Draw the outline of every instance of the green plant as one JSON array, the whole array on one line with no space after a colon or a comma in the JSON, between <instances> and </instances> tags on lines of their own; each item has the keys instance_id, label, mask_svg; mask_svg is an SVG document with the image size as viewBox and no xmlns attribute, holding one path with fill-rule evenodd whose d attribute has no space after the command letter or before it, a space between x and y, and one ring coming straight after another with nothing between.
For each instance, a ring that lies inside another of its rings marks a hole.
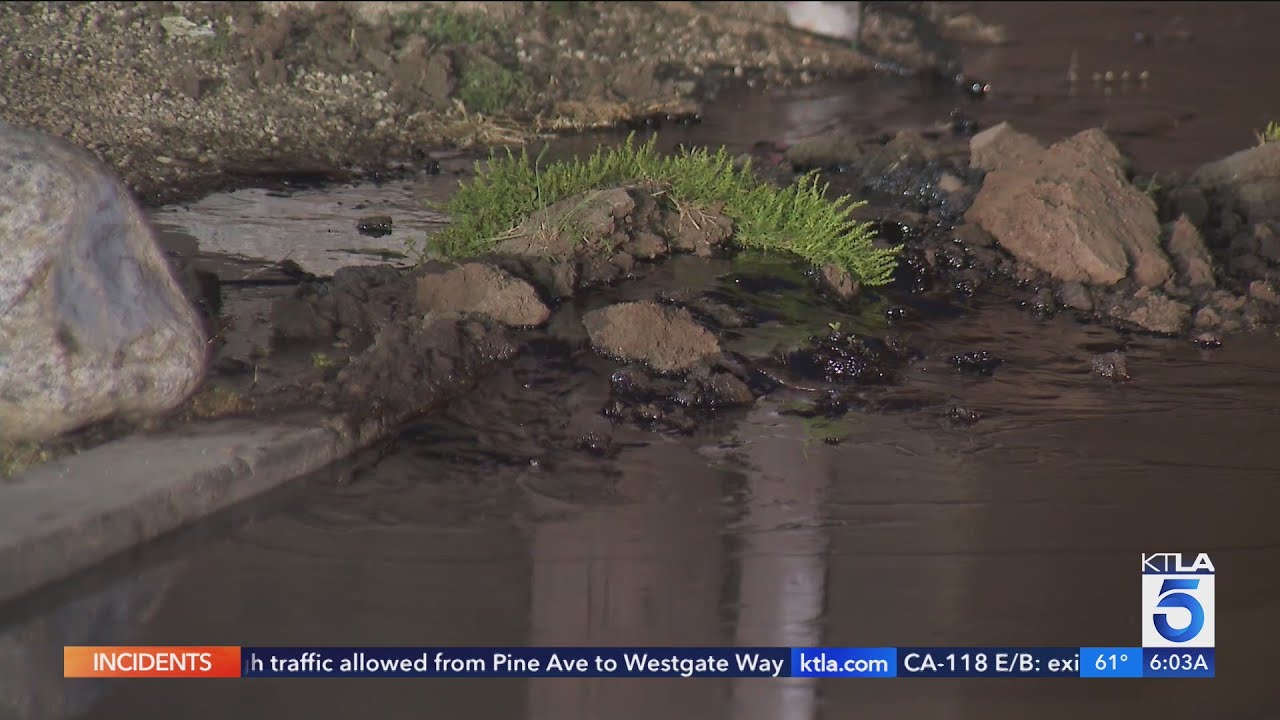
<instances>
[{"instance_id":1,"label":"green plant","mask_svg":"<svg viewBox=\"0 0 1280 720\"><path fill-rule=\"evenodd\" d=\"M467 45L482 43L504 45L508 38L491 18L479 12L470 12L441 7L417 9L393 14L389 20L392 44L399 48L414 34L421 34L431 45L444 45L448 44Z\"/></svg>"},{"instance_id":2,"label":"green plant","mask_svg":"<svg viewBox=\"0 0 1280 720\"><path fill-rule=\"evenodd\" d=\"M598 150L590 158L542 165L542 155L531 162L526 151L493 155L487 167L477 166L477 176L463 187L441 208L453 218L453 224L433 237L431 249L425 245L416 253L420 256L462 257L483 254L532 213L555 202L586 192L631 183L656 186L679 208L707 208L719 204L734 223L734 240L741 248L792 253L816 265L831 264L843 268L866 286L887 284L895 268L900 247L875 248L872 224L855 220L851 213L863 204L844 196L829 201L826 197L827 186L813 173L804 175L789 187L779 188L757 179L748 162L737 168L726 150L685 149L674 155L661 155L655 150L656 137L638 147L631 135L622 146Z\"/></svg>"},{"instance_id":3,"label":"green plant","mask_svg":"<svg viewBox=\"0 0 1280 720\"><path fill-rule=\"evenodd\" d=\"M16 475L34 466L52 459L53 453L47 448L37 443L24 441L7 444L0 444L0 478Z\"/></svg>"},{"instance_id":4,"label":"green plant","mask_svg":"<svg viewBox=\"0 0 1280 720\"><path fill-rule=\"evenodd\" d=\"M503 110L518 97L523 89L521 78L514 72L504 67L495 61L483 55L476 55L468 59L460 78L456 94L468 111L492 115Z\"/></svg>"},{"instance_id":5,"label":"green plant","mask_svg":"<svg viewBox=\"0 0 1280 720\"><path fill-rule=\"evenodd\" d=\"M553 15L564 18L571 17L579 11L587 6L587 2L581 2L573 0L553 0L547 3L549 10Z\"/></svg>"},{"instance_id":6,"label":"green plant","mask_svg":"<svg viewBox=\"0 0 1280 720\"><path fill-rule=\"evenodd\" d=\"M1271 120L1264 129L1258 136L1260 143L1276 142L1280 140L1280 123Z\"/></svg>"},{"instance_id":7,"label":"green plant","mask_svg":"<svg viewBox=\"0 0 1280 720\"><path fill-rule=\"evenodd\" d=\"M1144 184L1143 193L1154 200L1158 200L1159 196L1166 188L1160 183L1158 175L1154 174L1148 178Z\"/></svg>"},{"instance_id":8,"label":"green plant","mask_svg":"<svg viewBox=\"0 0 1280 720\"><path fill-rule=\"evenodd\" d=\"M466 44L489 43L500 44L504 41L505 35L497 24L488 16L475 12L465 12L443 8L433 8L425 13L426 25L424 31L426 38L434 44Z\"/></svg>"}]
</instances>

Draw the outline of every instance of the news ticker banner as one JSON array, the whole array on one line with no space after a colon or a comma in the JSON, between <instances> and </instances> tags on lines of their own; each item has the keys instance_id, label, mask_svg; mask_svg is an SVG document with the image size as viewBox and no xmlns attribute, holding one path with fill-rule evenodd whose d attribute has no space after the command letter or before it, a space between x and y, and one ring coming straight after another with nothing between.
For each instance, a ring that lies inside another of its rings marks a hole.
<instances>
[{"instance_id":1,"label":"news ticker banner","mask_svg":"<svg viewBox=\"0 0 1280 720\"><path fill-rule=\"evenodd\" d=\"M636 677L803 678L948 678L973 677L1044 678L1192 678L1215 677L1215 569L1207 554L1146 553L1142 554L1142 647L1007 648L1003 647L775 648L454 648L321 647L307 648L261 647L65 647L63 676L80 678L167 677L243 678L436 677L581 678Z\"/></svg>"},{"instance_id":2,"label":"news ticker banner","mask_svg":"<svg viewBox=\"0 0 1280 720\"><path fill-rule=\"evenodd\" d=\"M948 647L834 648L592 648L287 647L77 647L64 648L64 677L72 678L451 678L507 677L511 678L996 678L1205 678L1214 676L1214 648L1069 647L1065 648Z\"/></svg>"}]
</instances>

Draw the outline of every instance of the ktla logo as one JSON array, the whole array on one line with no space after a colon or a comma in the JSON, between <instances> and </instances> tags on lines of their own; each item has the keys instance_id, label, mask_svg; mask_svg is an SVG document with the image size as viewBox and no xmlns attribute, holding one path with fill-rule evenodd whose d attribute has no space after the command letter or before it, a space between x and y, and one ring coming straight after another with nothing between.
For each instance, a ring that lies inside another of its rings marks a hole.
<instances>
[{"instance_id":1,"label":"ktla logo","mask_svg":"<svg viewBox=\"0 0 1280 720\"><path fill-rule=\"evenodd\" d=\"M1211 648L1215 646L1215 569L1207 554L1154 553L1142 555L1142 615L1143 629L1142 646L1148 648Z\"/></svg>"}]
</instances>

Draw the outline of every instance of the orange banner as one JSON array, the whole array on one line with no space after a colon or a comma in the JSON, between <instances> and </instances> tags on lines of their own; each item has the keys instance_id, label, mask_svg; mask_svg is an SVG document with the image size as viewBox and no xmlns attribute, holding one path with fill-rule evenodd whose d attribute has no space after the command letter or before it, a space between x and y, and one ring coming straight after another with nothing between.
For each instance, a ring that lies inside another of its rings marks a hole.
<instances>
[{"instance_id":1,"label":"orange banner","mask_svg":"<svg viewBox=\"0 0 1280 720\"><path fill-rule=\"evenodd\" d=\"M180 678L232 678L241 676L240 648L221 646L66 646L64 650L64 678L157 678L161 677Z\"/></svg>"}]
</instances>

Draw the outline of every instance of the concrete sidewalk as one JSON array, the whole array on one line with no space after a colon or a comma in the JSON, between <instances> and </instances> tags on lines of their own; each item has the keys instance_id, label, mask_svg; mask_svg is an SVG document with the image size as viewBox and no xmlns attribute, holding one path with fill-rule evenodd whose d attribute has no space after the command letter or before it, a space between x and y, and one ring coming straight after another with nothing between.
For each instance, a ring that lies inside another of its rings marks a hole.
<instances>
[{"instance_id":1,"label":"concrete sidewalk","mask_svg":"<svg viewBox=\"0 0 1280 720\"><path fill-rule=\"evenodd\" d=\"M378 427L351 429L313 417L303 422L277 421L272 424L243 420L210 422L162 434L126 438L36 467L21 475L0 480L0 604L69 577L112 556L344 458L385 433Z\"/></svg>"}]
</instances>

